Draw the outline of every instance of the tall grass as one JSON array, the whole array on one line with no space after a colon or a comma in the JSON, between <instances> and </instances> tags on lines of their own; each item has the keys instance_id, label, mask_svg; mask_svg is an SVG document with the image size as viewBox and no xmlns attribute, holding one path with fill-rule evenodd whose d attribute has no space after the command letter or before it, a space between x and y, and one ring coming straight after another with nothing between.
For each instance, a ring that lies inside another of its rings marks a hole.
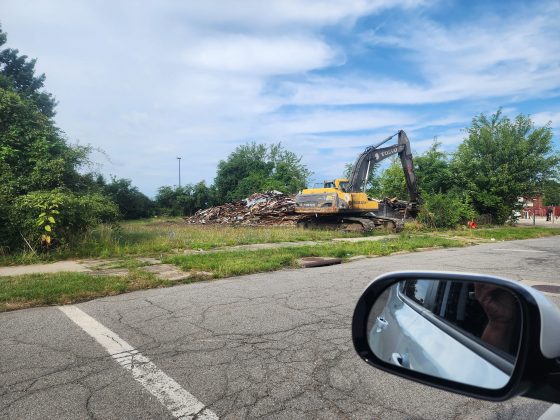
<instances>
[{"instance_id":1,"label":"tall grass","mask_svg":"<svg viewBox=\"0 0 560 420\"><path fill-rule=\"evenodd\" d=\"M131 255L157 255L176 252L180 250L207 250L220 247L261 243L313 241L329 240L333 238L364 236L360 233L325 230L306 230L293 227L259 227L216 225L188 225L181 219L153 219L139 221L123 222L120 226L101 225L77 239L49 253L37 256L28 251L7 255L0 255L0 265L22 264L71 258L97 258L120 257Z\"/></svg>"},{"instance_id":2,"label":"tall grass","mask_svg":"<svg viewBox=\"0 0 560 420\"><path fill-rule=\"evenodd\" d=\"M125 222L118 226L102 225L67 244L46 254L36 255L28 250L13 254L2 254L0 249L0 265L27 264L73 258L103 258L133 256L160 256L177 253L184 250L208 250L222 247L263 243L314 241L328 241L334 238L364 236L362 233L327 230L309 230L292 227L258 227L215 225L188 225L181 219L153 219L137 221ZM503 227L468 230L460 229L456 230L428 229L417 223L407 223L404 234L427 235L432 234L470 238L474 241L494 239L501 240L526 239L560 234L560 228L526 227ZM384 230L366 235L385 235Z\"/></svg>"}]
</instances>

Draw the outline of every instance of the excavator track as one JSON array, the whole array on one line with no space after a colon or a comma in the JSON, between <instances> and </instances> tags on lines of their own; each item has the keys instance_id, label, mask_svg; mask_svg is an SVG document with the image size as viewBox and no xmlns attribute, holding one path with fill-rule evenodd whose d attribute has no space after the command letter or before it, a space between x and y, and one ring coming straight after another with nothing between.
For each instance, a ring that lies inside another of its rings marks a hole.
<instances>
[{"instance_id":1,"label":"excavator track","mask_svg":"<svg viewBox=\"0 0 560 420\"><path fill-rule=\"evenodd\" d=\"M403 230L404 224L403 220L396 219L379 217L375 216L369 217L345 217L342 222L350 221L351 223L360 224L362 227L362 231L369 232L380 228L394 231L395 232L399 232Z\"/></svg>"},{"instance_id":2,"label":"excavator track","mask_svg":"<svg viewBox=\"0 0 560 420\"><path fill-rule=\"evenodd\" d=\"M398 219L379 217L375 216L359 217L351 217L342 216L340 217L307 217L303 218L298 221L298 226L303 228L332 229L359 232L370 232L379 229L384 229L391 230L395 232L399 232L403 229L404 225L403 221Z\"/></svg>"}]
</instances>

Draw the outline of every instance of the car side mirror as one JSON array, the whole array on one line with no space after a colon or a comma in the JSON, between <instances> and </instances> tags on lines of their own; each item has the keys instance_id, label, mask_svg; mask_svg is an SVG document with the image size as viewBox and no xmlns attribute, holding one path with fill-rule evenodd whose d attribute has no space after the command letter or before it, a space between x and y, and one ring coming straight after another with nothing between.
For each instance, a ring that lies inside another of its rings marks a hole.
<instances>
[{"instance_id":1,"label":"car side mirror","mask_svg":"<svg viewBox=\"0 0 560 420\"><path fill-rule=\"evenodd\" d=\"M370 365L400 376L442 389L487 400L500 401L519 395L560 403L560 310L537 290L516 282L496 277L472 274L437 272L397 272L383 275L375 279L364 291L358 302L354 313L352 327L353 344L359 356Z\"/></svg>"}]
</instances>

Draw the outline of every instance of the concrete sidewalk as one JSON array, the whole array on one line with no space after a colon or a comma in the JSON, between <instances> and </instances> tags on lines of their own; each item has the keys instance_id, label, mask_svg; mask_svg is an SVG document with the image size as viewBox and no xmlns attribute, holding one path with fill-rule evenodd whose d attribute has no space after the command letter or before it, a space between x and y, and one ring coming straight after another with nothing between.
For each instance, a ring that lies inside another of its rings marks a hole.
<instances>
[{"instance_id":1,"label":"concrete sidewalk","mask_svg":"<svg viewBox=\"0 0 560 420\"><path fill-rule=\"evenodd\" d=\"M554 217L552 221L546 221L546 217L538 216L535 219L535 226L542 227L556 228L560 228L560 218L556 218ZM519 219L517 223L518 226L533 226L533 218L529 219Z\"/></svg>"},{"instance_id":2,"label":"concrete sidewalk","mask_svg":"<svg viewBox=\"0 0 560 420\"><path fill-rule=\"evenodd\" d=\"M55 263L43 264L39 264L15 266L0 267L0 277L24 275L25 274L49 273L66 272L90 272L90 269L76 261L60 261Z\"/></svg>"}]
</instances>

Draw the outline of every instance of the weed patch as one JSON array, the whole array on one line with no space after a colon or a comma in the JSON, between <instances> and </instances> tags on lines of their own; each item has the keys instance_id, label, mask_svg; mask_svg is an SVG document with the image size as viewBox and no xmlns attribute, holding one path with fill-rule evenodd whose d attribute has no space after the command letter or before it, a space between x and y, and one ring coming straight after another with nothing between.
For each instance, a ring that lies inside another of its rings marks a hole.
<instances>
[{"instance_id":1,"label":"weed patch","mask_svg":"<svg viewBox=\"0 0 560 420\"><path fill-rule=\"evenodd\" d=\"M413 251L419 248L442 247L453 247L462 246L461 242L454 240L439 237L402 235L397 238L384 241L361 242L355 243L331 243L314 246L307 246L249 251L227 251L203 254L170 256L164 259L164 262L175 264L184 270L191 270L210 271L217 278L271 271L283 268L296 267L297 259L305 257L336 257L346 259L357 255L378 256L387 255L399 251Z\"/></svg>"},{"instance_id":2,"label":"weed patch","mask_svg":"<svg viewBox=\"0 0 560 420\"><path fill-rule=\"evenodd\" d=\"M36 274L8 277L0 277L0 312L9 310L25 308L35 306L67 304L88 300L97 297L115 295L136 290L167 286L175 283L158 279L149 273L133 270L130 274L124 277L94 276L84 273L66 273Z\"/></svg>"}]
</instances>

